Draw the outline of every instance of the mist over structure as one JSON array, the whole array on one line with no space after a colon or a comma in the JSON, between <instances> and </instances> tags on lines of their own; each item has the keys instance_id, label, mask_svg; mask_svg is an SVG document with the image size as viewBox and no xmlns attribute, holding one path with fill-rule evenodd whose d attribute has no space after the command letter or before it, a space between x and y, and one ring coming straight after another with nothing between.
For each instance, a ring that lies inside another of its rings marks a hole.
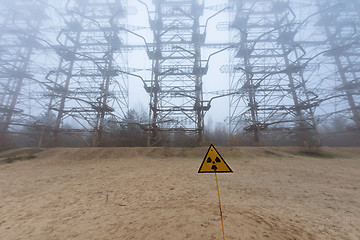
<instances>
[{"instance_id":1,"label":"mist over structure","mask_svg":"<svg viewBox=\"0 0 360 240\"><path fill-rule=\"evenodd\" d=\"M292 145L311 147L325 145L360 146L360 2L355 0L225 0L221 1L179 0L69 0L65 1L57 0L2 0L0 4L0 141L1 147L18 146L37 146L41 147L76 146L201 146L210 141L224 145ZM214 108L223 115L223 122L214 128L210 126ZM136 110L133 105L138 102L145 107Z\"/></svg>"}]
</instances>

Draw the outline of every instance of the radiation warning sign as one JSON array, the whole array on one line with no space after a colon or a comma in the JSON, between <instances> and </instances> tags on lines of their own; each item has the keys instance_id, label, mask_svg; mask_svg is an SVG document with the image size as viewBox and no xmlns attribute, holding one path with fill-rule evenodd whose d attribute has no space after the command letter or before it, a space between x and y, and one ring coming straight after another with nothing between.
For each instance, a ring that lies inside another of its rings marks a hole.
<instances>
[{"instance_id":1,"label":"radiation warning sign","mask_svg":"<svg viewBox=\"0 0 360 240\"><path fill-rule=\"evenodd\" d=\"M200 167L198 173L203 173L222 172L233 172L213 145L214 144L211 144L208 150Z\"/></svg>"}]
</instances>

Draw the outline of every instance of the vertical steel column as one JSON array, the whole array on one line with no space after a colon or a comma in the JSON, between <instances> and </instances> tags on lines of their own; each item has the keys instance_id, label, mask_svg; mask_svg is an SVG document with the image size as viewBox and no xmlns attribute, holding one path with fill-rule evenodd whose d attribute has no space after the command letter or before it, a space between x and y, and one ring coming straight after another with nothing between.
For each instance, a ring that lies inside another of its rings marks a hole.
<instances>
[{"instance_id":1,"label":"vertical steel column","mask_svg":"<svg viewBox=\"0 0 360 240\"><path fill-rule=\"evenodd\" d=\"M39 32L41 22L44 15L42 6L30 3L26 4L21 1L15 1L11 2L3 2L0 6L1 11L5 14L3 18L2 27L0 31L0 48L1 52L0 59L0 66L1 70L0 79L0 91L1 95L0 104L0 145L11 145L11 140L8 135L20 126L25 125L27 120L25 116L24 101L30 102L30 97L24 92L23 87L26 82L31 81L31 76L28 72L36 42L33 40Z\"/></svg>"},{"instance_id":2,"label":"vertical steel column","mask_svg":"<svg viewBox=\"0 0 360 240\"><path fill-rule=\"evenodd\" d=\"M319 10L324 9L329 9L326 11L321 11L321 19L320 23L323 27L324 32L327 38L328 45L332 50L327 54L333 57L332 58L337 70L336 76L338 84L335 88L340 99L345 99L348 105L349 106L344 106L343 101L340 101L337 112L342 115L346 119L352 119L356 129L360 129L360 115L359 111L360 93L360 63L359 59L360 55L359 51L360 47L359 41L360 39L359 29L360 19L359 21L360 16L358 8L359 4L357 2L332 0L333 1L318 1L318 6Z\"/></svg>"},{"instance_id":3,"label":"vertical steel column","mask_svg":"<svg viewBox=\"0 0 360 240\"><path fill-rule=\"evenodd\" d=\"M147 82L148 88L151 98L150 108L151 116L151 145L160 144L167 144L171 145L174 140L182 138L188 139L186 144L201 145L203 129L203 118L204 114L202 103L202 76L207 73L201 65L201 57L200 44L204 41L204 37L200 32L199 19L202 14L203 6L198 4L196 0L179 1L161 0L154 0L155 7L154 18L150 23L154 36L154 46L152 51L148 53L149 57L153 62L153 67L152 80Z\"/></svg>"},{"instance_id":4,"label":"vertical steel column","mask_svg":"<svg viewBox=\"0 0 360 240\"><path fill-rule=\"evenodd\" d=\"M125 11L122 4L119 0L105 1L86 0L84 1L69 1L63 14L67 25L59 34L57 40L60 45L55 47L61 59L59 68L49 75L49 79L55 78L52 82L58 82L53 94L58 100L53 101L52 110L57 112L57 118L54 130L55 143L59 137L59 133L63 131L61 125L68 119L75 121L78 126L66 132L83 140L92 146L99 146L105 133L110 135L107 129L109 120L118 121L125 117L128 111L128 88L127 75L120 74L121 70L127 63L126 55L121 50L123 43L119 36L124 26L119 20L125 18Z\"/></svg>"},{"instance_id":5,"label":"vertical steel column","mask_svg":"<svg viewBox=\"0 0 360 240\"><path fill-rule=\"evenodd\" d=\"M308 146L314 144L313 135L317 133L314 125L313 106L308 102L306 84L303 80L304 67L300 61L305 52L293 37L298 33L294 30L298 24L292 11L287 1L263 0L261 1L234 1L236 8L235 20L232 25L239 32L235 39L239 44L234 58L239 60L233 65L232 80L230 86L231 91L239 93L230 97L230 121L233 133L247 132L251 133L254 145L264 144L270 142L276 143L278 137L292 141L292 135L296 136L299 145Z\"/></svg>"}]
</instances>

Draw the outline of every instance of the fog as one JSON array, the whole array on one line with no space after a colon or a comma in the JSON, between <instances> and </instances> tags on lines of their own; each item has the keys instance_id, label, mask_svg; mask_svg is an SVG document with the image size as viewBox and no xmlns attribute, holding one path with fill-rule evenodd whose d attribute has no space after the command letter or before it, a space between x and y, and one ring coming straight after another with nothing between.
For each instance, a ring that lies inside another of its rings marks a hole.
<instances>
[{"instance_id":1,"label":"fog","mask_svg":"<svg viewBox=\"0 0 360 240\"><path fill-rule=\"evenodd\" d=\"M360 5L359 1L324 0L230 0L226 1L174 0L134 1L116 0L27 0L1 0L0 5L0 147L19 146L34 146L45 147L68 146L199 146L212 142L222 145L295 145L309 148L323 145L336 146L360 146Z\"/></svg>"}]
</instances>

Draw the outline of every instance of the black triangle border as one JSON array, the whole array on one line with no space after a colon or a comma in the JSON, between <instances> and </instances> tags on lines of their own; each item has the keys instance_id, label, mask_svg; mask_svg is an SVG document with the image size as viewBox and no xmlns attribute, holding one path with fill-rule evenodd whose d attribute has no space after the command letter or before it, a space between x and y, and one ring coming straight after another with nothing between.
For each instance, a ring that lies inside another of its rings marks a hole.
<instances>
[{"instance_id":1,"label":"black triangle border","mask_svg":"<svg viewBox=\"0 0 360 240\"><path fill-rule=\"evenodd\" d=\"M220 156L222 160L229 169L231 171L216 171L218 173L230 173L234 172L232 170L221 155L220 154L212 143L211 143L209 148L207 152L204 157L204 159L201 164L200 169L199 167L198 173L214 173L215 171L204 171L200 172L201 169L203 165L206 160L206 156L207 156L212 146L215 149L216 153Z\"/></svg>"}]
</instances>

